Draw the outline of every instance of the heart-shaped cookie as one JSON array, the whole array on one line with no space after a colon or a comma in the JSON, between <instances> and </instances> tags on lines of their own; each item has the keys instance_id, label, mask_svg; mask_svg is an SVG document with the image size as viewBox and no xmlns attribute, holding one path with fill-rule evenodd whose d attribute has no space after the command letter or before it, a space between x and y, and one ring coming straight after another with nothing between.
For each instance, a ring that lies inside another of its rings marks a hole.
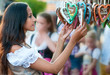
<instances>
[{"instance_id":1,"label":"heart-shaped cookie","mask_svg":"<svg viewBox=\"0 0 110 75\"><path fill-rule=\"evenodd\" d=\"M99 5L100 4L95 4L95 6L93 6L93 11L95 23L96 21L97 23L98 13L96 13L97 9Z\"/></svg>"},{"instance_id":2,"label":"heart-shaped cookie","mask_svg":"<svg viewBox=\"0 0 110 75\"><path fill-rule=\"evenodd\" d=\"M98 13L97 9L98 11L99 4L95 4L93 7L93 11L94 19L96 23L97 26L98 24L98 28L101 24L101 21L99 17Z\"/></svg>"},{"instance_id":3,"label":"heart-shaped cookie","mask_svg":"<svg viewBox=\"0 0 110 75\"><path fill-rule=\"evenodd\" d=\"M66 7L68 14L70 18L70 22L71 20L72 22L77 14L78 10L78 8L76 4L73 4L69 2L70 3L66 3ZM71 10L69 9L72 8Z\"/></svg>"},{"instance_id":4,"label":"heart-shaped cookie","mask_svg":"<svg viewBox=\"0 0 110 75\"><path fill-rule=\"evenodd\" d=\"M62 16L60 12L60 9L62 8L57 8L56 11L56 13L62 23L65 24L66 22L66 21Z\"/></svg>"},{"instance_id":5,"label":"heart-shaped cookie","mask_svg":"<svg viewBox=\"0 0 110 75\"><path fill-rule=\"evenodd\" d=\"M74 23L73 22L73 19L72 21L68 13L66 8L61 8L60 11L61 14L64 19L70 24Z\"/></svg>"},{"instance_id":6,"label":"heart-shaped cookie","mask_svg":"<svg viewBox=\"0 0 110 75\"><path fill-rule=\"evenodd\" d=\"M74 29L76 29L77 25L79 25L78 15L77 17L76 15L74 22L73 20L74 25Z\"/></svg>"},{"instance_id":7,"label":"heart-shaped cookie","mask_svg":"<svg viewBox=\"0 0 110 75\"><path fill-rule=\"evenodd\" d=\"M65 24L67 21L68 24L72 24L73 22L72 20L70 23L69 18L70 18L68 14L67 13L66 9L64 8L65 9L61 8L57 8L56 13L62 23ZM61 9L65 11L65 13L62 13L65 15L62 15L61 10Z\"/></svg>"},{"instance_id":8,"label":"heart-shaped cookie","mask_svg":"<svg viewBox=\"0 0 110 75\"><path fill-rule=\"evenodd\" d=\"M90 22L92 18L92 10L91 5L87 5L87 12L86 16L87 14L86 19L87 24L90 24Z\"/></svg>"},{"instance_id":9,"label":"heart-shaped cookie","mask_svg":"<svg viewBox=\"0 0 110 75\"><path fill-rule=\"evenodd\" d=\"M86 4L83 2L78 2L77 4L79 8L80 10L80 8L84 8L84 18L85 20L86 12Z\"/></svg>"},{"instance_id":10,"label":"heart-shaped cookie","mask_svg":"<svg viewBox=\"0 0 110 75\"><path fill-rule=\"evenodd\" d=\"M108 16L105 20L104 18L104 22L102 24L103 29L106 25L110 28L110 12Z\"/></svg>"},{"instance_id":11,"label":"heart-shaped cookie","mask_svg":"<svg viewBox=\"0 0 110 75\"><path fill-rule=\"evenodd\" d=\"M83 25L84 19L84 10L83 9L79 9L78 17L79 19L80 25Z\"/></svg>"},{"instance_id":12,"label":"heart-shaped cookie","mask_svg":"<svg viewBox=\"0 0 110 75\"><path fill-rule=\"evenodd\" d=\"M110 4L106 4L108 5L100 5L98 8L98 14L102 22L104 22L104 20L101 13L101 8L107 9L109 7L105 20L107 18L110 12Z\"/></svg>"}]
</instances>

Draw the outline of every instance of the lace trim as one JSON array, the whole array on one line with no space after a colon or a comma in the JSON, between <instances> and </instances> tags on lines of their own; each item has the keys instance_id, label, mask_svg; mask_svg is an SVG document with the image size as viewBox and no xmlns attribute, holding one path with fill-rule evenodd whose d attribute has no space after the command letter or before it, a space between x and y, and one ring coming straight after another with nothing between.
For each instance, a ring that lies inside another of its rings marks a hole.
<instances>
[{"instance_id":1,"label":"lace trim","mask_svg":"<svg viewBox=\"0 0 110 75\"><path fill-rule=\"evenodd\" d=\"M28 52L26 52L31 54L27 54L26 57L23 56L23 54L27 51L27 49L25 49L25 47L20 48L19 50L17 50L13 53L12 52L7 54L7 58L9 62L14 66L21 66L25 68L27 68L30 67L30 64L33 64L37 59L39 57L38 54L37 50L34 50L34 49L28 49L31 50ZM18 54L21 53L21 55ZM24 59L22 59L24 57ZM22 53L21 53L22 52ZM30 52L31 52L31 53ZM15 57L15 58L14 57ZM14 61L15 60L15 61Z\"/></svg>"},{"instance_id":2,"label":"lace trim","mask_svg":"<svg viewBox=\"0 0 110 75\"><path fill-rule=\"evenodd\" d=\"M20 66L23 66L25 68L31 67L29 66L34 63L38 58L39 57L35 54L32 54L26 59L27 60L22 63L24 64Z\"/></svg>"}]
</instances>

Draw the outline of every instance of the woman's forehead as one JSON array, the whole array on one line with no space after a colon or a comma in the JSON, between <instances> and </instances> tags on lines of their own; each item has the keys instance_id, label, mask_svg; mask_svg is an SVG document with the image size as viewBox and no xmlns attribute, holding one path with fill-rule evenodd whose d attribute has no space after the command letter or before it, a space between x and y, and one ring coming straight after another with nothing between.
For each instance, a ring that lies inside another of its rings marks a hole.
<instances>
[{"instance_id":1,"label":"woman's forehead","mask_svg":"<svg viewBox=\"0 0 110 75\"><path fill-rule=\"evenodd\" d=\"M32 14L32 11L30 7L28 5L27 10L28 14Z\"/></svg>"}]
</instances>

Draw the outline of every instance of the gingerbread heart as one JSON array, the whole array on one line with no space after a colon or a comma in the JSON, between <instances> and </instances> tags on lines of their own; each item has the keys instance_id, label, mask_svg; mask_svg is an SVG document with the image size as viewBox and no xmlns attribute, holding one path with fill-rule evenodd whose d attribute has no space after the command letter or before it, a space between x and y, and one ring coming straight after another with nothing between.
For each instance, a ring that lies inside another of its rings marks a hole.
<instances>
[{"instance_id":1,"label":"gingerbread heart","mask_svg":"<svg viewBox=\"0 0 110 75\"><path fill-rule=\"evenodd\" d=\"M87 24L90 24L90 22L92 18L92 10L91 5L87 4L87 13L86 20Z\"/></svg>"},{"instance_id":2,"label":"gingerbread heart","mask_svg":"<svg viewBox=\"0 0 110 75\"><path fill-rule=\"evenodd\" d=\"M94 20L95 20L97 26L98 24L98 28L101 24L101 22L98 14L98 10L97 12L99 4L94 4L93 9Z\"/></svg>"},{"instance_id":3,"label":"gingerbread heart","mask_svg":"<svg viewBox=\"0 0 110 75\"><path fill-rule=\"evenodd\" d=\"M66 22L66 21L62 16L60 12L61 8L57 8L56 13L62 23L65 24ZM78 20L78 16L76 16L73 22L74 24L74 30L76 28L79 22Z\"/></svg>"},{"instance_id":4,"label":"gingerbread heart","mask_svg":"<svg viewBox=\"0 0 110 75\"><path fill-rule=\"evenodd\" d=\"M98 16L96 12L97 8L98 8L99 4L96 4L93 9L94 19L96 23L97 21L97 16Z\"/></svg>"},{"instance_id":5,"label":"gingerbread heart","mask_svg":"<svg viewBox=\"0 0 110 75\"><path fill-rule=\"evenodd\" d=\"M74 22L73 20L74 26L74 28L75 30L79 22L78 20L78 16L76 16Z\"/></svg>"},{"instance_id":6,"label":"gingerbread heart","mask_svg":"<svg viewBox=\"0 0 110 75\"><path fill-rule=\"evenodd\" d=\"M65 24L66 22L66 21L62 16L60 12L60 9L62 8L57 8L56 13L62 23Z\"/></svg>"},{"instance_id":7,"label":"gingerbread heart","mask_svg":"<svg viewBox=\"0 0 110 75\"><path fill-rule=\"evenodd\" d=\"M72 22L69 22L69 19L68 18L70 18L69 15L66 15L68 13L65 11L65 14L66 16L65 17L68 17L68 18L64 18L64 16L63 17L61 11L62 8L57 8L56 13L62 23L65 24L67 22L68 24L72 24L73 23L73 21Z\"/></svg>"},{"instance_id":8,"label":"gingerbread heart","mask_svg":"<svg viewBox=\"0 0 110 75\"><path fill-rule=\"evenodd\" d=\"M106 18L102 24L103 28L107 25L110 29L110 12L107 18Z\"/></svg>"},{"instance_id":9,"label":"gingerbread heart","mask_svg":"<svg viewBox=\"0 0 110 75\"><path fill-rule=\"evenodd\" d=\"M106 8L110 7L110 4L106 4L108 5L102 5L98 7L98 13L100 18L103 23L104 21L104 20L101 13L101 8L108 9ZM110 9L108 10L105 20L107 18L110 12Z\"/></svg>"},{"instance_id":10,"label":"gingerbread heart","mask_svg":"<svg viewBox=\"0 0 110 75\"><path fill-rule=\"evenodd\" d=\"M76 6L76 4L73 4L69 2L69 3L66 3L66 9L67 9L68 16L69 15L70 19L68 20L73 21L75 17L77 15L78 7ZM69 10L70 8L73 8L72 10ZM72 11L72 13L69 12ZM73 7L75 7L73 8ZM74 9L75 8L75 9Z\"/></svg>"},{"instance_id":11,"label":"gingerbread heart","mask_svg":"<svg viewBox=\"0 0 110 75\"><path fill-rule=\"evenodd\" d=\"M70 24L74 23L73 22L73 19L72 21L68 13L66 8L61 8L60 11L61 14L64 19Z\"/></svg>"},{"instance_id":12,"label":"gingerbread heart","mask_svg":"<svg viewBox=\"0 0 110 75\"><path fill-rule=\"evenodd\" d=\"M78 2L77 4L79 7L79 9L83 7L84 9L84 18L85 20L86 12L86 4L83 2Z\"/></svg>"},{"instance_id":13,"label":"gingerbread heart","mask_svg":"<svg viewBox=\"0 0 110 75\"><path fill-rule=\"evenodd\" d=\"M80 25L83 25L84 19L84 10L83 9L79 9L78 18L79 16Z\"/></svg>"}]
</instances>

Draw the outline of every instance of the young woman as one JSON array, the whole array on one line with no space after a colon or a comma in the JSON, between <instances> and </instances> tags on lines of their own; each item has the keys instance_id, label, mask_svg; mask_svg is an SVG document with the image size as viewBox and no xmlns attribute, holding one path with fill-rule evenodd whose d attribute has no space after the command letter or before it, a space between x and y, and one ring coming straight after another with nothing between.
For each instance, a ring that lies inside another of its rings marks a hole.
<instances>
[{"instance_id":1,"label":"young woman","mask_svg":"<svg viewBox=\"0 0 110 75\"><path fill-rule=\"evenodd\" d=\"M33 31L35 30L35 26L34 23L36 20L32 14L31 8L25 3L21 3L16 2L12 3L7 7L7 8L4 13L1 26L1 34L0 38L1 54L0 54L1 56L2 72L3 75L7 75L8 73L8 66L14 74L15 75L28 75L26 74L35 75L41 75L41 72L44 72L57 74L61 69L64 65L68 58L71 53L72 50L75 45L82 37L86 35L87 29L85 25L85 23L82 27L80 26L78 27L75 32L72 36L68 44L62 53L61 52L63 48L64 42L66 38L72 30L73 29L73 25L67 25L67 23L66 23L59 36L57 47L55 53L52 58L51 63L43 59L36 49L31 47L27 44L25 42L25 38L26 38L25 34L29 29L29 31Z\"/></svg>"}]
</instances>

